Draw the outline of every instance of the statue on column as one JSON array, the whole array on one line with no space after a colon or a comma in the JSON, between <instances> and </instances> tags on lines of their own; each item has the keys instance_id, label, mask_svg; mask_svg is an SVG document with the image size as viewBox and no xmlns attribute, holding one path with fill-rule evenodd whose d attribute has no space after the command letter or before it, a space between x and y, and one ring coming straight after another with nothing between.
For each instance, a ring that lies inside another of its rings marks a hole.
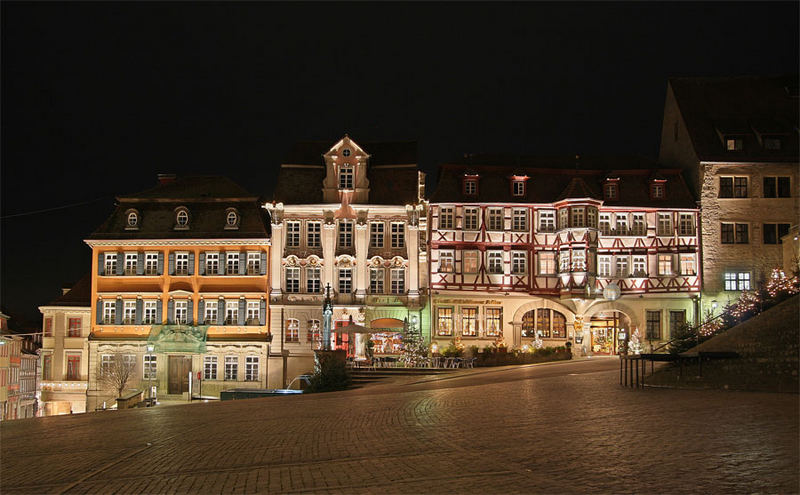
<instances>
[{"instance_id":1,"label":"statue on column","mask_svg":"<svg viewBox=\"0 0 800 495\"><path fill-rule=\"evenodd\" d=\"M333 310L330 290L331 292L331 287L329 282L326 286L325 298L323 304L323 321L322 344L322 350L329 351L331 350L331 340L332 318Z\"/></svg>"}]
</instances>

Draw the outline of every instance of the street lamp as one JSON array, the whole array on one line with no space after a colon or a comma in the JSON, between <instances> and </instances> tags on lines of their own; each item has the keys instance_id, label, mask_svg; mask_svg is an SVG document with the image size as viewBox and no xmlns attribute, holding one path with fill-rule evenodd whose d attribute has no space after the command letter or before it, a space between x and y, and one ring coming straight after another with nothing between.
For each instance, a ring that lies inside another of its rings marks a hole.
<instances>
[{"instance_id":1,"label":"street lamp","mask_svg":"<svg viewBox=\"0 0 800 495\"><path fill-rule=\"evenodd\" d=\"M154 344L148 342L147 346L147 350L149 358L148 361L148 382L149 386L148 389L148 393L149 405L152 406L153 404L152 398L153 400L152 391L152 377L153 373L152 362L152 354L154 351Z\"/></svg>"}]
</instances>

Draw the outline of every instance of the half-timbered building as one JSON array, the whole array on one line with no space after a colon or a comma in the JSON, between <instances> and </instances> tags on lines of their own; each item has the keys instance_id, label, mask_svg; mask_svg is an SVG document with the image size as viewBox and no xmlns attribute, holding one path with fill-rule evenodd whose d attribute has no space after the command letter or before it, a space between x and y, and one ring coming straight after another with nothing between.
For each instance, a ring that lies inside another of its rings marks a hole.
<instances>
[{"instance_id":1,"label":"half-timbered building","mask_svg":"<svg viewBox=\"0 0 800 495\"><path fill-rule=\"evenodd\" d=\"M528 160L526 165L505 166L496 158L471 157L471 163L441 165L437 190L430 200L430 287L432 295L432 330L434 343L440 347L459 337L465 346L499 343L522 349L540 339L546 347L576 343L578 352L615 354L624 335L639 330L642 340L655 345L669 339L670 333L689 319L697 318L694 300L700 289L697 207L678 170L655 169L651 163L627 159L584 159L565 164L557 160ZM605 299L607 294L618 286L622 296L617 300Z\"/></svg>"}]
</instances>

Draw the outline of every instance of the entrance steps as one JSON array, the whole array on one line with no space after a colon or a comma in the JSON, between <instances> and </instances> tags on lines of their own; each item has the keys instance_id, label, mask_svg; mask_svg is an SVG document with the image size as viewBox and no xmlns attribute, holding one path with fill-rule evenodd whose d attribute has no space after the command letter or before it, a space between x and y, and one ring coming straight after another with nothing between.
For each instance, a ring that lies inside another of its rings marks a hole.
<instances>
[{"instance_id":1,"label":"entrance steps","mask_svg":"<svg viewBox=\"0 0 800 495\"><path fill-rule=\"evenodd\" d=\"M368 368L352 368L350 372L352 384L358 386L394 377L406 376L443 375L458 371L457 369L437 368L407 368L399 367L397 368L378 368L374 369Z\"/></svg>"}]
</instances>

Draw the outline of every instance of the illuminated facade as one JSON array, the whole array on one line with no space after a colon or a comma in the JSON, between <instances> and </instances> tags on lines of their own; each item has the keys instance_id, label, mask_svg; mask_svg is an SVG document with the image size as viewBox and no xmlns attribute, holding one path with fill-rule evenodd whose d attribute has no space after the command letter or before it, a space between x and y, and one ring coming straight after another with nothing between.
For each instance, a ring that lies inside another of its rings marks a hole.
<instances>
[{"instance_id":1,"label":"illuminated facade","mask_svg":"<svg viewBox=\"0 0 800 495\"><path fill-rule=\"evenodd\" d=\"M87 360L89 410L110 404L116 394L98 378L119 354L136 369L129 388L152 389L159 398L187 399L191 396L217 396L222 389L249 387L266 388L270 334L268 326L269 308L267 299L269 246L268 225L259 200L225 177L188 177L160 176L160 185L137 194L118 198L118 206L106 222L86 240L92 250L91 321Z\"/></svg>"},{"instance_id":2,"label":"illuminated facade","mask_svg":"<svg viewBox=\"0 0 800 495\"><path fill-rule=\"evenodd\" d=\"M426 214L424 195L424 175L416 166L416 143L358 143L346 136L336 143L302 143L295 146L280 170L273 203L266 204L272 223L272 280L270 294L272 312L271 327L275 335L274 350L288 356L289 376L310 370L314 349L321 347L322 305L325 286L331 285L333 297L333 347L348 349L351 355L361 354L366 341L361 334L350 334L335 331L351 321L375 331L372 337L376 354L398 354L400 342L399 334L407 318L427 335L428 327L427 297Z\"/></svg>"},{"instance_id":3,"label":"illuminated facade","mask_svg":"<svg viewBox=\"0 0 800 495\"><path fill-rule=\"evenodd\" d=\"M693 298L699 293L697 208L678 170L653 169L651 164L632 164L637 168L615 169L625 165L613 159L580 160L581 171L557 160L530 159L527 166L504 166L492 157L472 157L469 164L442 165L437 189L430 201L430 279L433 339L440 349L459 339L464 345L482 347L494 343L520 348L533 345L538 336L544 346L560 346L572 341L584 353L616 354L622 333L639 330L642 341L657 345L669 339L670 333L680 325L697 317ZM622 297L614 301L603 298L604 289L612 283L620 287Z\"/></svg>"}]
</instances>

